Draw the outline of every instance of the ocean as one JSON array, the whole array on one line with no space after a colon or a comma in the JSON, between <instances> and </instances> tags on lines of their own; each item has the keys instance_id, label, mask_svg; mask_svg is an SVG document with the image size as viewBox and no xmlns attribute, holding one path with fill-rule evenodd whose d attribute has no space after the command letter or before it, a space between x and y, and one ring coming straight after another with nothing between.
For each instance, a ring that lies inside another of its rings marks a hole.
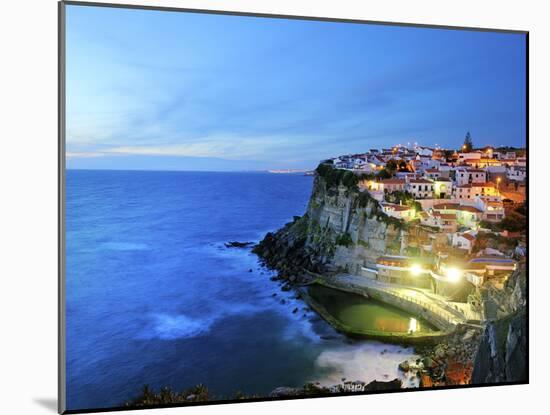
<instances>
[{"instance_id":1,"label":"ocean","mask_svg":"<svg viewBox=\"0 0 550 415\"><path fill-rule=\"evenodd\" d=\"M390 380L400 376L409 386L416 382L397 371L397 363L414 356L412 349L370 341L348 339L336 332L290 292L282 292L278 283L270 280L273 273L263 267L249 249L228 248L223 244L229 241L258 241L305 211L312 187L312 177L298 174L68 170L66 184L66 293L67 407L71 410L120 406L139 394L145 384L157 389L166 385L178 391L203 383L217 399L231 398L237 391L264 396L278 386L300 387L307 382L319 382L324 385L338 384L343 378L354 381Z\"/></svg>"}]
</instances>

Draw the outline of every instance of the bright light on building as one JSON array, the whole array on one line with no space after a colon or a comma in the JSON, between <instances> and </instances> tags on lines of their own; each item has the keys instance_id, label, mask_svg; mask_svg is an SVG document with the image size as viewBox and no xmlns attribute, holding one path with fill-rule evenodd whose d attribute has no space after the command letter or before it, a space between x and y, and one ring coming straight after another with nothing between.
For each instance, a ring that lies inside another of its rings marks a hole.
<instances>
[{"instance_id":1,"label":"bright light on building","mask_svg":"<svg viewBox=\"0 0 550 415\"><path fill-rule=\"evenodd\" d=\"M417 331L418 330L418 326L417 321L415 318L411 318L409 322L409 333L413 333Z\"/></svg>"},{"instance_id":2,"label":"bright light on building","mask_svg":"<svg viewBox=\"0 0 550 415\"><path fill-rule=\"evenodd\" d=\"M410 268L410 270L411 274L415 276L420 275L420 274L422 271L422 269L420 265L418 264L413 264Z\"/></svg>"},{"instance_id":3,"label":"bright light on building","mask_svg":"<svg viewBox=\"0 0 550 415\"><path fill-rule=\"evenodd\" d=\"M458 282L461 276L461 272L457 269L455 268L451 268L446 271L446 273L447 279L451 282Z\"/></svg>"}]
</instances>

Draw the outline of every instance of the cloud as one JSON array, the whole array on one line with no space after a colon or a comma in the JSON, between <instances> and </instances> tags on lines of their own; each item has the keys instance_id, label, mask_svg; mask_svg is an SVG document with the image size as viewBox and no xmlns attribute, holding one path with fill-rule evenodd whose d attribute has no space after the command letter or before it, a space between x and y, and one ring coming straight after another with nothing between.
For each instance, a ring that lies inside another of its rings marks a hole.
<instances>
[{"instance_id":1,"label":"cloud","mask_svg":"<svg viewBox=\"0 0 550 415\"><path fill-rule=\"evenodd\" d=\"M105 144L98 146L93 141L89 142L71 143L71 147L67 153L67 158L86 158L110 156L160 156L208 158L219 158L229 160L266 160L286 154L306 150L311 146L311 140L306 143L298 137L290 136L257 136L243 137L227 135L196 138L185 138L185 144L167 144L113 145ZM325 139L321 136L311 139L318 142ZM154 143L155 139L150 141Z\"/></svg>"},{"instance_id":2,"label":"cloud","mask_svg":"<svg viewBox=\"0 0 550 415\"><path fill-rule=\"evenodd\" d=\"M76 165L100 165L123 163L125 159L142 160L155 158L159 165L169 162L168 157L180 158L173 163L198 163L204 157L205 168L211 168L211 158L223 159L228 164L270 163L274 166L296 162L307 168L322 158L407 141L453 145L470 129L478 144L488 137L497 137L503 144L523 137L525 111L516 103L523 102L522 46L505 36L477 33L294 21L243 19L187 14L160 14L124 12L124 28L115 9L91 11L79 8L69 20L67 87L67 157ZM94 30L101 21L102 34Z\"/></svg>"},{"instance_id":3,"label":"cloud","mask_svg":"<svg viewBox=\"0 0 550 415\"><path fill-rule=\"evenodd\" d=\"M105 153L97 152L66 152L66 157L71 159L76 158L92 158L105 156Z\"/></svg>"}]
</instances>

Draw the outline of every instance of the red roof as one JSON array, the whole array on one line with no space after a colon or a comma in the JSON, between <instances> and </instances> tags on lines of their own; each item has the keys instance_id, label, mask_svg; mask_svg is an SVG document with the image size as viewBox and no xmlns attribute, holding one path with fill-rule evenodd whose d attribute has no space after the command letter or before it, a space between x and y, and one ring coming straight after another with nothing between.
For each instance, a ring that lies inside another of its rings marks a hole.
<instances>
[{"instance_id":1,"label":"red roof","mask_svg":"<svg viewBox=\"0 0 550 415\"><path fill-rule=\"evenodd\" d=\"M460 206L456 209L458 210L475 213L479 213L482 212L478 209L472 206L466 206L462 205L464 206Z\"/></svg>"},{"instance_id":2,"label":"red roof","mask_svg":"<svg viewBox=\"0 0 550 415\"><path fill-rule=\"evenodd\" d=\"M450 210L457 209L461 205L457 203L441 203L443 204L438 204L433 206L432 208L435 210Z\"/></svg>"},{"instance_id":3,"label":"red roof","mask_svg":"<svg viewBox=\"0 0 550 415\"><path fill-rule=\"evenodd\" d=\"M390 179L384 179L379 182L382 184L404 184L406 183L405 179L397 179L394 178Z\"/></svg>"},{"instance_id":4,"label":"red roof","mask_svg":"<svg viewBox=\"0 0 550 415\"><path fill-rule=\"evenodd\" d=\"M494 184L489 182L484 182L486 183L470 183L457 186L459 188L470 188L474 187L483 188L494 188L495 186Z\"/></svg>"},{"instance_id":5,"label":"red roof","mask_svg":"<svg viewBox=\"0 0 550 415\"><path fill-rule=\"evenodd\" d=\"M456 169L458 171L464 171L474 173L486 173L486 171L482 169L478 169L467 167L461 167Z\"/></svg>"},{"instance_id":6,"label":"red roof","mask_svg":"<svg viewBox=\"0 0 550 415\"><path fill-rule=\"evenodd\" d=\"M462 234L461 236L470 241L470 242L475 241L476 238L473 235L466 233Z\"/></svg>"},{"instance_id":7,"label":"red roof","mask_svg":"<svg viewBox=\"0 0 550 415\"><path fill-rule=\"evenodd\" d=\"M453 214L439 214L442 219L449 220L456 220L456 216Z\"/></svg>"},{"instance_id":8,"label":"red roof","mask_svg":"<svg viewBox=\"0 0 550 415\"><path fill-rule=\"evenodd\" d=\"M432 184L433 182L429 180L425 179L411 179L410 178L409 183L424 184Z\"/></svg>"},{"instance_id":9,"label":"red roof","mask_svg":"<svg viewBox=\"0 0 550 415\"><path fill-rule=\"evenodd\" d=\"M394 209L392 210L401 211L405 211L413 209L411 208L413 207L401 205L388 203L384 203L382 204L384 207L388 207Z\"/></svg>"}]
</instances>

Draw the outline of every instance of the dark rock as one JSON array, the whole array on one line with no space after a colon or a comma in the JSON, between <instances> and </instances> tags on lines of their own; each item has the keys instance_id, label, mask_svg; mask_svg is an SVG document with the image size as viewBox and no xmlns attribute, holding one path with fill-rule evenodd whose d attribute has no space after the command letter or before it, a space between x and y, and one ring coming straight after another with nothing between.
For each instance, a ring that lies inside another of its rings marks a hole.
<instances>
[{"instance_id":1,"label":"dark rock","mask_svg":"<svg viewBox=\"0 0 550 415\"><path fill-rule=\"evenodd\" d=\"M389 381L373 381L366 385L364 389L366 391L383 391L401 389L402 387L402 381L396 378L396 379Z\"/></svg>"},{"instance_id":2,"label":"dark rock","mask_svg":"<svg viewBox=\"0 0 550 415\"><path fill-rule=\"evenodd\" d=\"M298 312L298 307L297 307L291 312L294 314Z\"/></svg>"},{"instance_id":3,"label":"dark rock","mask_svg":"<svg viewBox=\"0 0 550 415\"><path fill-rule=\"evenodd\" d=\"M284 291L290 291L291 287L289 284L286 284L282 286L281 290Z\"/></svg>"},{"instance_id":4,"label":"dark rock","mask_svg":"<svg viewBox=\"0 0 550 415\"><path fill-rule=\"evenodd\" d=\"M476 355L472 375L472 383L522 382L527 380L527 321L525 311L523 310L504 319L489 323L486 328Z\"/></svg>"},{"instance_id":5,"label":"dark rock","mask_svg":"<svg viewBox=\"0 0 550 415\"><path fill-rule=\"evenodd\" d=\"M226 242L224 245L229 248L232 247L241 248L245 248L250 246L253 245L253 242L247 242L229 241L231 242Z\"/></svg>"},{"instance_id":6,"label":"dark rock","mask_svg":"<svg viewBox=\"0 0 550 415\"><path fill-rule=\"evenodd\" d=\"M425 357L422 359L422 363L425 368L431 368L435 366L434 360L429 357Z\"/></svg>"},{"instance_id":7,"label":"dark rock","mask_svg":"<svg viewBox=\"0 0 550 415\"><path fill-rule=\"evenodd\" d=\"M279 387L275 389L268 395L271 397L277 397L294 396L298 395L301 393L301 389L294 388L288 387Z\"/></svg>"},{"instance_id":8,"label":"dark rock","mask_svg":"<svg viewBox=\"0 0 550 415\"><path fill-rule=\"evenodd\" d=\"M398 364L398 369L404 372L408 372L410 369L410 365L408 361L406 360Z\"/></svg>"}]
</instances>

